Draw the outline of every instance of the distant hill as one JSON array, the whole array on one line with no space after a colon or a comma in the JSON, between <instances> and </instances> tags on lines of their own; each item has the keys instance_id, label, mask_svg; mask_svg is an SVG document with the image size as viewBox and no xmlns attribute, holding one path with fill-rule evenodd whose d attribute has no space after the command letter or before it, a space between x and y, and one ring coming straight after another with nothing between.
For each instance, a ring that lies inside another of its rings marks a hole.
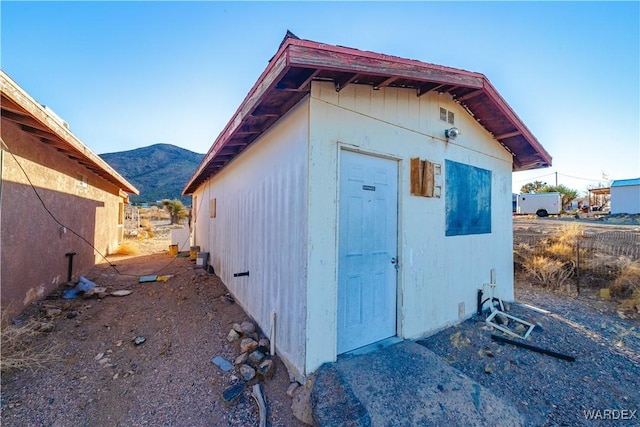
<instances>
[{"instance_id":1,"label":"distant hill","mask_svg":"<svg viewBox=\"0 0 640 427\"><path fill-rule=\"evenodd\" d=\"M130 196L131 203L152 202L165 199L180 199L186 205L191 205L191 197L181 197L182 190L205 155L200 154L169 144L156 144L151 146L126 151L101 154L100 157L137 188L140 192L139 196Z\"/></svg>"}]
</instances>

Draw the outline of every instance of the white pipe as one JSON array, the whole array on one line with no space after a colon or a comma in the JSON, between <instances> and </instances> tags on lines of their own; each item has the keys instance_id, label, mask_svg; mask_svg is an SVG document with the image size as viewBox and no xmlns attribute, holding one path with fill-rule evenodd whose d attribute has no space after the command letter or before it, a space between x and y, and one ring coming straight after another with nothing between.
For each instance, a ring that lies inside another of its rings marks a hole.
<instances>
[{"instance_id":1,"label":"white pipe","mask_svg":"<svg viewBox=\"0 0 640 427\"><path fill-rule=\"evenodd\" d=\"M271 356L275 356L276 331L276 313L275 311L271 313L271 318L270 339L270 352Z\"/></svg>"}]
</instances>

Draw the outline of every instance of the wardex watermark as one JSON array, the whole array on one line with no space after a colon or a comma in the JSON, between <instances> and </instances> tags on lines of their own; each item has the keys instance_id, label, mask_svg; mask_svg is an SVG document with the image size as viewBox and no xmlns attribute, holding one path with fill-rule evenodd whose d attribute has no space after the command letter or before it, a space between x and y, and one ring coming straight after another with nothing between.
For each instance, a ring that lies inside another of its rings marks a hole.
<instances>
[{"instance_id":1,"label":"wardex watermark","mask_svg":"<svg viewBox=\"0 0 640 427\"><path fill-rule=\"evenodd\" d=\"M594 410L583 410L584 417L589 420L633 420L637 419L637 410L619 409L605 409L603 410L598 409Z\"/></svg>"}]
</instances>

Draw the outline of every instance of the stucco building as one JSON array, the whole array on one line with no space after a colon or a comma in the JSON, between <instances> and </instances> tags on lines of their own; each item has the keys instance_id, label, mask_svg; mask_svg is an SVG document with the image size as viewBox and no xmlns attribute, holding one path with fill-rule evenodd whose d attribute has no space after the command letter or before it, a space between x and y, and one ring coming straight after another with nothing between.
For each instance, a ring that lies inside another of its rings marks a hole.
<instances>
[{"instance_id":1,"label":"stucco building","mask_svg":"<svg viewBox=\"0 0 640 427\"><path fill-rule=\"evenodd\" d=\"M72 134L67 124L48 108L41 105L22 89L4 72L0 70L1 107L0 194L1 237L0 242L0 280L2 309L17 313L33 300L41 298L68 279L69 258L66 254L75 253L71 272L73 280L85 272L104 256L116 248L123 238L123 209L128 200L128 194L138 194L138 190L121 176Z\"/></svg>"}]
</instances>

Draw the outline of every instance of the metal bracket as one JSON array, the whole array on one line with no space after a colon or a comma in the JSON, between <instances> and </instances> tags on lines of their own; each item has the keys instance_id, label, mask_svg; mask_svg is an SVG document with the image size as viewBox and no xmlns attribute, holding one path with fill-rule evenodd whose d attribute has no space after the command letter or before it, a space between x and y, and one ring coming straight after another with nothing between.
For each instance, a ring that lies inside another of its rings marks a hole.
<instances>
[{"instance_id":1,"label":"metal bracket","mask_svg":"<svg viewBox=\"0 0 640 427\"><path fill-rule=\"evenodd\" d=\"M504 312L504 306L502 300L498 297L494 297L494 292L497 285L493 283L489 284L484 284L482 288L487 287L491 288L490 307L491 314L486 319L486 323L499 330L505 333L518 338L525 339L528 337L535 327L535 325L519 318ZM526 325L527 329L523 335L520 335L512 330L493 321L496 316L500 315L512 320L523 325ZM498 300L500 309L496 308L493 303L493 300Z\"/></svg>"},{"instance_id":2,"label":"metal bracket","mask_svg":"<svg viewBox=\"0 0 640 427\"><path fill-rule=\"evenodd\" d=\"M501 311L494 308L491 314L487 318L485 322L497 329L508 334L522 339L526 339L534 329L535 325L511 315ZM519 323L528 326L526 331L522 336L509 329L492 321L497 315L501 315Z\"/></svg>"}]
</instances>

